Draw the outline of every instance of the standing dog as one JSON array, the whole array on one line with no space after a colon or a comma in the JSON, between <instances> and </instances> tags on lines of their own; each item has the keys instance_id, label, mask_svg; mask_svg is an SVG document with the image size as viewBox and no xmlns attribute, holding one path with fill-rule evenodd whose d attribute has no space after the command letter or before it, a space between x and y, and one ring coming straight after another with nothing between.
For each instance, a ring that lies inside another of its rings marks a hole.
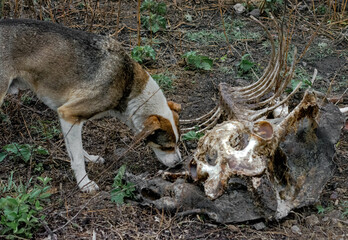
<instances>
[{"instance_id":1,"label":"standing dog","mask_svg":"<svg viewBox=\"0 0 348 240\"><path fill-rule=\"evenodd\" d=\"M67 28L52 23L21 19L23 20L0 20L0 107L7 92L12 93L17 93L19 89L30 89L35 92L39 99L52 109L58 112L67 149L78 185L83 191L90 192L98 189L97 184L88 178L85 168L85 161L105 161L97 156L90 155L83 150L81 134L82 126L85 121L92 118L97 118L107 115L115 116L128 125L140 137L145 137L160 161L167 166L173 166L180 162L181 158L177 143L179 138L178 121L178 111L180 111L180 105L173 102L167 102L159 87L149 74L128 56L119 43L111 38Z\"/></svg>"}]
</instances>

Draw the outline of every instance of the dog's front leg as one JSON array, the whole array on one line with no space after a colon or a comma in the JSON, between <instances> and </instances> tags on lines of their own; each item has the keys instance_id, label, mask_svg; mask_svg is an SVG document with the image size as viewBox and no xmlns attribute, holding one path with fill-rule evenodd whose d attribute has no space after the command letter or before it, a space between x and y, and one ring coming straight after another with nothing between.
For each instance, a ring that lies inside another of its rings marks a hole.
<instances>
[{"instance_id":1,"label":"dog's front leg","mask_svg":"<svg viewBox=\"0 0 348 240\"><path fill-rule=\"evenodd\" d=\"M101 157L97 155L92 155L88 154L84 149L83 151L84 157L86 162L100 163L104 163L105 162L104 158Z\"/></svg>"},{"instance_id":2,"label":"dog's front leg","mask_svg":"<svg viewBox=\"0 0 348 240\"><path fill-rule=\"evenodd\" d=\"M83 124L81 123L72 124L68 122L61 118L60 119L61 125L68 153L71 160L71 166L75 174L78 185L82 191L86 192L90 192L98 190L98 185L94 182L89 180L86 172L85 167L84 151L82 145L82 138L81 133Z\"/></svg>"}]
</instances>

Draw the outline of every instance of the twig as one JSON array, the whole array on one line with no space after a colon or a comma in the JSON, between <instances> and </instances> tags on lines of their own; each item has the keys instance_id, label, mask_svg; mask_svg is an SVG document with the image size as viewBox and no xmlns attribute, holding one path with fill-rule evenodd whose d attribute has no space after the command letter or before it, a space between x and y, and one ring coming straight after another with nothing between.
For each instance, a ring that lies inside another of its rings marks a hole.
<instances>
[{"instance_id":1,"label":"twig","mask_svg":"<svg viewBox=\"0 0 348 240\"><path fill-rule=\"evenodd\" d=\"M64 228L69 224L80 214L82 210L88 206L88 204L98 196L99 196L101 192L98 192L97 194L88 200L86 204L85 203L83 207L81 207L81 208L70 220L60 227L59 227L52 231L52 233L54 233L58 231L59 231Z\"/></svg>"},{"instance_id":2,"label":"twig","mask_svg":"<svg viewBox=\"0 0 348 240\"><path fill-rule=\"evenodd\" d=\"M140 12L141 0L138 0L137 13L138 24L137 27L137 45L140 46L141 44L140 32L141 24Z\"/></svg>"}]
</instances>

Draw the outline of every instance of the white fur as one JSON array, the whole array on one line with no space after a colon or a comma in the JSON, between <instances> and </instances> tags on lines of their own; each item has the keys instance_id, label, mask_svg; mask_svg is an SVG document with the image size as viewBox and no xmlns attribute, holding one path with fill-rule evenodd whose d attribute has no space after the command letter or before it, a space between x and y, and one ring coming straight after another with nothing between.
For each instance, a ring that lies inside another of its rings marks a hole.
<instances>
[{"instance_id":1,"label":"white fur","mask_svg":"<svg viewBox=\"0 0 348 240\"><path fill-rule=\"evenodd\" d=\"M124 113L115 113L115 116L121 120L137 133L141 132L144 127L143 122L151 115L158 115L169 120L176 138L176 144L179 139L179 133L174 121L174 117L172 112L167 103L167 101L163 93L160 89L158 85L150 75L149 79L142 94L134 97L130 96L131 98ZM151 146L155 153L157 157L161 162L167 166L172 167L181 162L181 155L178 147L176 147L174 153L169 153L153 146Z\"/></svg>"},{"instance_id":2,"label":"white fur","mask_svg":"<svg viewBox=\"0 0 348 240\"><path fill-rule=\"evenodd\" d=\"M81 134L83 123L77 124L72 124L68 122L61 118L60 119L61 125L68 153L71 160L71 168L73 169L78 185L82 191L88 192L92 192L98 190L99 188L95 182L89 180L85 168L85 158L84 151L82 145L82 138ZM93 158L85 152L89 158Z\"/></svg>"}]
</instances>

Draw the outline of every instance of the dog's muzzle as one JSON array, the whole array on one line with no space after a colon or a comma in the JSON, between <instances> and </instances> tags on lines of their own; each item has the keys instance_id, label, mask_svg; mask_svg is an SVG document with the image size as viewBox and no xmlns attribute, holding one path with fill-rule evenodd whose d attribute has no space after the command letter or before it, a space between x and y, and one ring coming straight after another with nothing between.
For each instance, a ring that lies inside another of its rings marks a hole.
<instances>
[{"instance_id":1,"label":"dog's muzzle","mask_svg":"<svg viewBox=\"0 0 348 240\"><path fill-rule=\"evenodd\" d=\"M180 152L178 147L177 146L173 152L171 152L163 151L155 147L153 147L153 149L156 155L160 162L169 167L173 167L182 162L182 160Z\"/></svg>"}]
</instances>

